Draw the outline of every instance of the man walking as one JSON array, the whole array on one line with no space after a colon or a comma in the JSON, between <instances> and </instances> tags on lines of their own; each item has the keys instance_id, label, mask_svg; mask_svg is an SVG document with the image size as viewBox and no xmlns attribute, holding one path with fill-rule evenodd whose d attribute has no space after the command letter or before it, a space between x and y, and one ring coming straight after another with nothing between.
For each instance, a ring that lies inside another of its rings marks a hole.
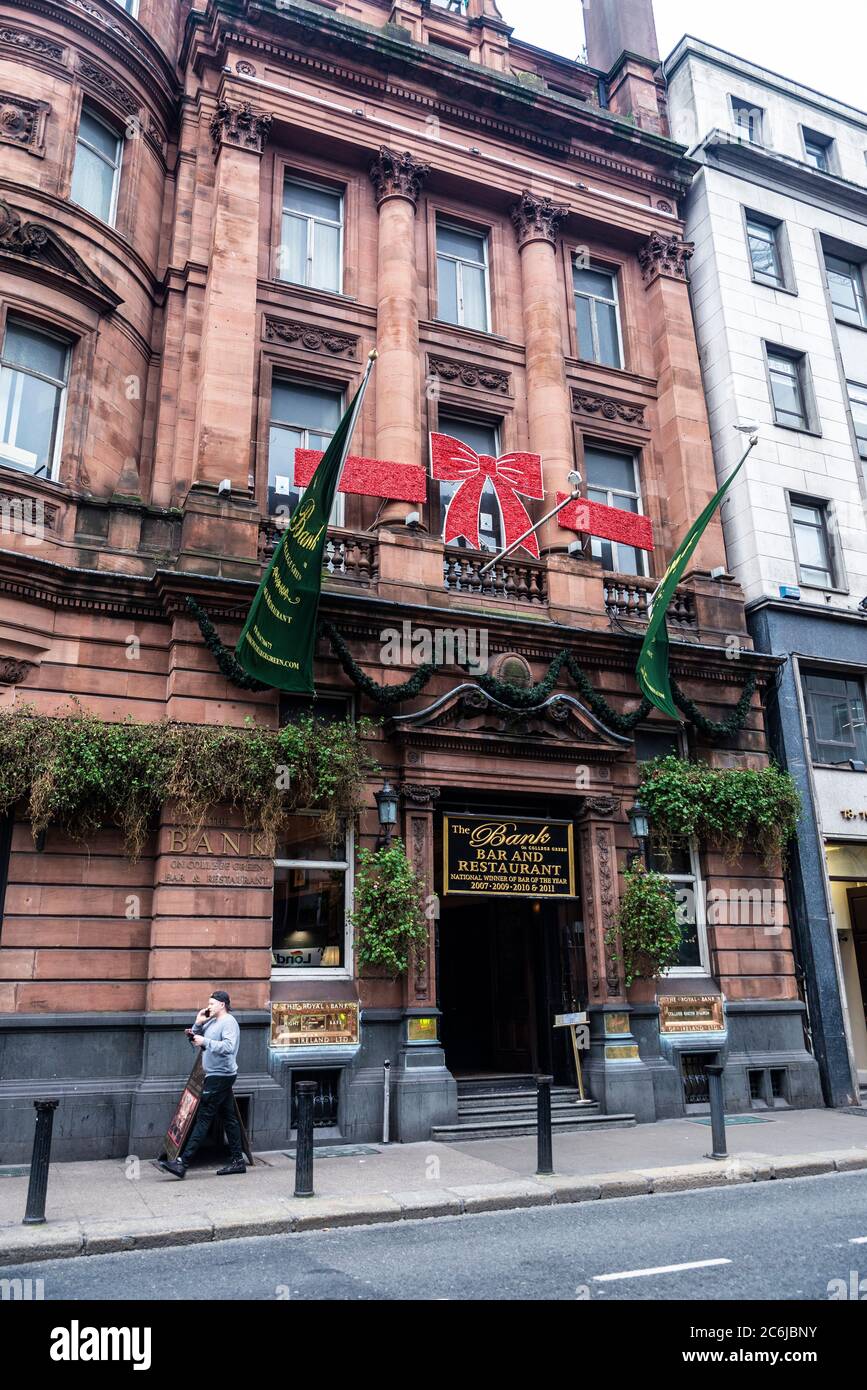
<instances>
[{"instance_id":1,"label":"man walking","mask_svg":"<svg viewBox=\"0 0 867 1390\"><path fill-rule=\"evenodd\" d=\"M190 1162L205 1139L215 1116L221 1121L231 1152L231 1162L217 1171L220 1176L246 1173L241 1132L235 1108L233 1086L238 1072L237 1059L240 1041L240 1028L230 1009L230 996L225 990L215 990L208 1001L208 1005L197 1014L194 1025L188 1032L193 1045L201 1047L205 1081L196 1121L182 1154L172 1160L159 1160L159 1167L177 1178L184 1178Z\"/></svg>"}]
</instances>

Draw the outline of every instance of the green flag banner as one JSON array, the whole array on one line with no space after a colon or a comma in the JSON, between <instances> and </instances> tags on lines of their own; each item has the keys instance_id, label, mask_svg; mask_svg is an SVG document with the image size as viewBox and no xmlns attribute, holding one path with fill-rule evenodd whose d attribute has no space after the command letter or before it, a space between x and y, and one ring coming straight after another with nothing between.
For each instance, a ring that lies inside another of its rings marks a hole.
<instances>
[{"instance_id":1,"label":"green flag banner","mask_svg":"<svg viewBox=\"0 0 867 1390\"><path fill-rule=\"evenodd\" d=\"M655 707L674 720L680 720L680 715L674 703L669 676L669 650L666 615L671 600L691 558L715 512L758 441L754 436L739 462L725 482L692 525L676 551L662 579L653 594L651 615L637 664L637 680L642 693Z\"/></svg>"},{"instance_id":2,"label":"green flag banner","mask_svg":"<svg viewBox=\"0 0 867 1390\"><path fill-rule=\"evenodd\" d=\"M311 481L293 512L253 601L236 648L237 660L248 674L273 687L291 693L314 696L313 661L322 576L323 557L332 506L376 355L372 352L360 388L340 422Z\"/></svg>"}]
</instances>

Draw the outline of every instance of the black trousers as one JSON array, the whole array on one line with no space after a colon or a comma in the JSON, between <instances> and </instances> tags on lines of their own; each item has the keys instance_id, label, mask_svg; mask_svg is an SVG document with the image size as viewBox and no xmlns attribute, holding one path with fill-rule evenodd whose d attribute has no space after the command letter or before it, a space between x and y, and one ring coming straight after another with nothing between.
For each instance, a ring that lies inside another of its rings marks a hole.
<instances>
[{"instance_id":1,"label":"black trousers","mask_svg":"<svg viewBox=\"0 0 867 1390\"><path fill-rule=\"evenodd\" d=\"M236 1077L228 1075L210 1075L205 1078L203 1091L194 1126L181 1155L183 1163L189 1163L206 1138L212 1122L216 1118L220 1121L230 1148L232 1161L244 1161L241 1131L235 1108L233 1087Z\"/></svg>"}]
</instances>

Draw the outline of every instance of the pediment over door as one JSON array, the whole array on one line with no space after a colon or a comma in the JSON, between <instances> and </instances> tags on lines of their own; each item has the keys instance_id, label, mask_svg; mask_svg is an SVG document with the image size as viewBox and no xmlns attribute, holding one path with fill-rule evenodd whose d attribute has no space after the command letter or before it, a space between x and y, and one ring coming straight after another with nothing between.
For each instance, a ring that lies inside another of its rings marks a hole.
<instances>
[{"instance_id":1,"label":"pediment over door","mask_svg":"<svg viewBox=\"0 0 867 1390\"><path fill-rule=\"evenodd\" d=\"M494 698L473 682L462 683L420 711L391 718L389 733L409 746L458 748L479 755L481 746L498 755L560 760L579 759L588 762L612 762L633 746L632 741L608 730L580 701L570 694L558 693L531 709L516 710Z\"/></svg>"}]
</instances>

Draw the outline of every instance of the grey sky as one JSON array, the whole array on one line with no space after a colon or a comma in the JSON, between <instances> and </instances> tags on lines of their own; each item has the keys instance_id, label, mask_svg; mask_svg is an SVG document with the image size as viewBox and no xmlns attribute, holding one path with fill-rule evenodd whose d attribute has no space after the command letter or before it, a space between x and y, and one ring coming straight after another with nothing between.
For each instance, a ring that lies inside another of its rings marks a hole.
<instances>
[{"instance_id":1,"label":"grey sky","mask_svg":"<svg viewBox=\"0 0 867 1390\"><path fill-rule=\"evenodd\" d=\"M661 54L667 55L686 32L864 110L867 109L867 81L864 74L864 54L867 47L867 4L860 0L753 0L654 0ZM519 36L539 46L576 58L583 43L582 0L498 0L500 10Z\"/></svg>"}]
</instances>

